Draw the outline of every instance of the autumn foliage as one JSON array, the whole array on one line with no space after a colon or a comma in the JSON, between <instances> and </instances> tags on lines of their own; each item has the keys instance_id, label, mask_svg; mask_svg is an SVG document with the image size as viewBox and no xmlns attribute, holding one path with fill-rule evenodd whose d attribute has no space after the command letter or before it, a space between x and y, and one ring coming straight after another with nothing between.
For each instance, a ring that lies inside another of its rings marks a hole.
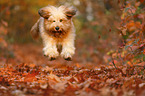
<instances>
[{"instance_id":1,"label":"autumn foliage","mask_svg":"<svg viewBox=\"0 0 145 96\"><path fill-rule=\"evenodd\" d=\"M63 66L58 68L45 66L46 67L38 66L34 65L36 64L21 64L19 65L14 67L10 65L0 69L1 71L0 76L1 74L0 81L1 85L0 90L0 92L6 95L13 94L11 95L21 96L25 94L26 95L34 95L38 96L43 95L47 95L51 96L55 95L60 96L65 94L66 95L74 96L75 95L84 96L88 95L93 96L97 95L102 96L118 96L122 95L127 96L133 96L137 95L138 96L142 96L144 91L145 85L143 78L144 80L144 68L140 66L130 67L120 67L116 69L112 67L103 67L91 69L88 69L84 67L80 67L72 66L71 67L67 66Z\"/></svg>"},{"instance_id":2,"label":"autumn foliage","mask_svg":"<svg viewBox=\"0 0 145 96\"><path fill-rule=\"evenodd\" d=\"M0 95L8 96L77 96L145 96L145 28L145 0L29 0L2 0L0 3ZM66 61L60 58L54 61L48 61L47 57L44 57L42 51L42 44L41 40L37 41L32 40L29 32L31 27L36 21L39 17L38 12L37 14L38 9L48 4L55 5L60 5L67 2L77 7L78 11L77 15L74 19L74 23L76 27L76 52L74 57L72 61Z\"/></svg>"}]
</instances>

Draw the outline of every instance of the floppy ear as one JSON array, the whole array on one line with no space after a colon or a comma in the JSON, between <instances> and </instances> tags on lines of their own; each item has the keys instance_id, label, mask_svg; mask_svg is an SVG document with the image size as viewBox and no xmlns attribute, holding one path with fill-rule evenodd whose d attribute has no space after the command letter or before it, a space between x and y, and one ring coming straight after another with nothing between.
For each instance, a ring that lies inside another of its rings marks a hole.
<instances>
[{"instance_id":1,"label":"floppy ear","mask_svg":"<svg viewBox=\"0 0 145 96\"><path fill-rule=\"evenodd\" d=\"M75 7L71 6L72 7L67 7L65 11L66 16L70 19L71 18L76 14L77 10Z\"/></svg>"},{"instance_id":2,"label":"floppy ear","mask_svg":"<svg viewBox=\"0 0 145 96\"><path fill-rule=\"evenodd\" d=\"M45 6L47 7L44 7L40 9L39 10L38 12L40 16L46 18L46 19L49 18L50 14L49 9L50 11L49 6Z\"/></svg>"}]
</instances>

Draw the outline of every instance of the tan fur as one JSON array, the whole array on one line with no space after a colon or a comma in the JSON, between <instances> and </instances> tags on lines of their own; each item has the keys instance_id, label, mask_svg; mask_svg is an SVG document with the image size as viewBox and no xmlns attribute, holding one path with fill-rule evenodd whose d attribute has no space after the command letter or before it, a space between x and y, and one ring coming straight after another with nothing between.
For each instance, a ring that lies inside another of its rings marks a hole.
<instances>
[{"instance_id":1,"label":"tan fur","mask_svg":"<svg viewBox=\"0 0 145 96\"><path fill-rule=\"evenodd\" d=\"M31 29L31 31L30 31L33 38L36 39L39 37L39 20L40 22L39 18L38 20L33 26Z\"/></svg>"},{"instance_id":2,"label":"tan fur","mask_svg":"<svg viewBox=\"0 0 145 96\"><path fill-rule=\"evenodd\" d=\"M40 32L40 35L43 41L44 47L43 49L44 55L48 56L50 60L54 59L60 55L67 60L70 60L75 52L74 42L75 38L75 29L72 21L72 17L76 14L76 9L73 7L63 6L57 7L51 6L48 6L41 8L38 12L41 17L40 18L31 29L31 33L34 38L37 38ZM62 50L61 51L57 51L60 49L58 49L59 47L57 46L61 46L62 48ZM59 27L59 30L56 30L56 27Z\"/></svg>"}]
</instances>

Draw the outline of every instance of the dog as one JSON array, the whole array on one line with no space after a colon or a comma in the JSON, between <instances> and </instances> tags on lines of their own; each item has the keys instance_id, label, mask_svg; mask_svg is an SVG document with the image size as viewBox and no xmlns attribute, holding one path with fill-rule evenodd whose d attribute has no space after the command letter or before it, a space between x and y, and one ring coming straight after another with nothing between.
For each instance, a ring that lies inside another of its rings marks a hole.
<instances>
[{"instance_id":1,"label":"dog","mask_svg":"<svg viewBox=\"0 0 145 96\"><path fill-rule=\"evenodd\" d=\"M54 60L59 56L63 57L66 60L72 60L72 56L74 55L75 51L75 45L74 47L75 39L75 29L74 25L72 21L72 16L73 18L77 11L73 6L67 6L63 5L59 7L56 7L49 5L40 9L39 8L38 14L39 12L40 17L36 23L35 23L31 29L31 34L34 39L37 39L39 36L40 35L42 39L44 47L43 50L44 56L46 56L50 59L48 60Z\"/></svg>"}]
</instances>

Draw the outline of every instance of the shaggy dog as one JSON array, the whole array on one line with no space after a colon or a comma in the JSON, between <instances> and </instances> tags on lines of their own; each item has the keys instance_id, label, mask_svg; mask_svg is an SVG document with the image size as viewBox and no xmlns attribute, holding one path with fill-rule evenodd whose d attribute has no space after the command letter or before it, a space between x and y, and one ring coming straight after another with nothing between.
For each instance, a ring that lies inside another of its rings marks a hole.
<instances>
[{"instance_id":1,"label":"shaggy dog","mask_svg":"<svg viewBox=\"0 0 145 96\"><path fill-rule=\"evenodd\" d=\"M39 10L38 12L40 16L40 18L34 25L31 30L32 37L35 38L39 37L39 35L40 35L43 41L43 45L44 45L43 51L45 56L48 56L49 60L53 60L57 58L59 55L65 59L66 60L71 60L73 55L75 52L74 42L75 38L75 30L74 25L72 21L72 17L76 14L76 10L74 7L70 6L70 7L62 5L63 6L58 7L50 6L51 5L44 7Z\"/></svg>"}]
</instances>

